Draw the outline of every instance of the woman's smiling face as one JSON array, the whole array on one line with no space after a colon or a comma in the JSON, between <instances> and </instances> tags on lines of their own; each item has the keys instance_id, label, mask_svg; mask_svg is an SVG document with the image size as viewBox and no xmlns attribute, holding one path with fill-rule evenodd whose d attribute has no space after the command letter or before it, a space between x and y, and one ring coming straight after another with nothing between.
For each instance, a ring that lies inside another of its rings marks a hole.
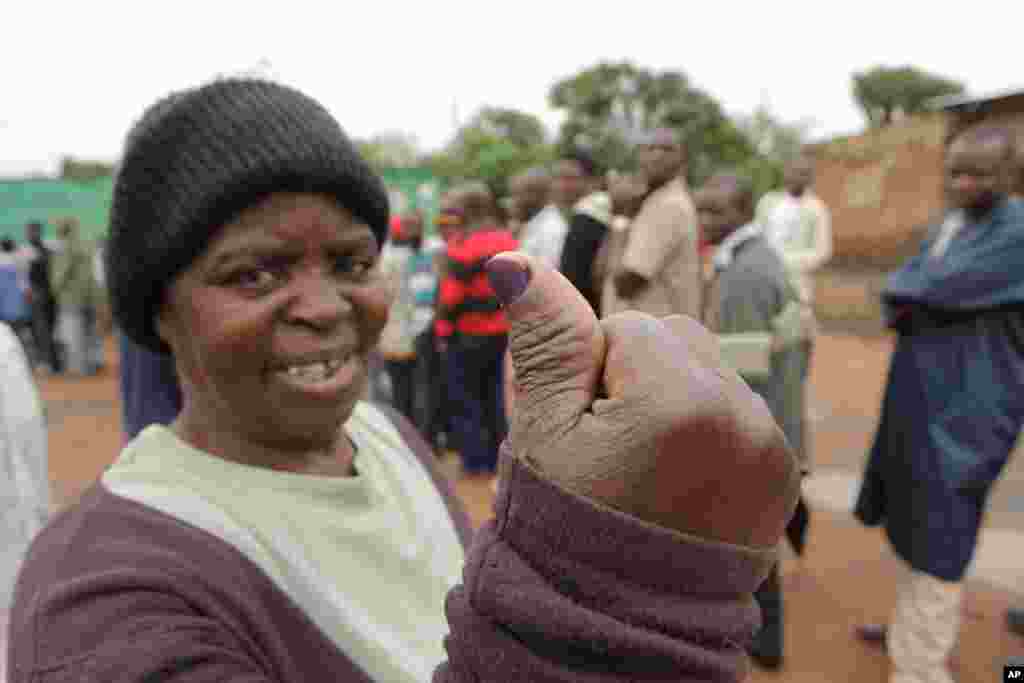
<instances>
[{"instance_id":1,"label":"woman's smiling face","mask_svg":"<svg viewBox=\"0 0 1024 683\"><path fill-rule=\"evenodd\" d=\"M182 420L190 425L198 446L215 450L213 443L294 453L331 447L364 391L367 379L367 360L388 317L388 288L377 273L378 245L371 229L330 198L311 194L276 194L247 209L217 232L206 249L170 286L156 325L174 353L185 401ZM233 459L245 454L217 453Z\"/></svg>"}]
</instances>

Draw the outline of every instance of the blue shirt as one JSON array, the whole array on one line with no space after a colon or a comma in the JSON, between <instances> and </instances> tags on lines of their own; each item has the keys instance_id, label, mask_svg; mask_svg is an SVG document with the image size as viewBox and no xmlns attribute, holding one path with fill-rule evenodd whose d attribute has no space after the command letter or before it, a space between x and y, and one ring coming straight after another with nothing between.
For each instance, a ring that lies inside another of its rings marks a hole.
<instances>
[{"instance_id":1,"label":"blue shirt","mask_svg":"<svg viewBox=\"0 0 1024 683\"><path fill-rule=\"evenodd\" d=\"M21 322L29 317L28 305L21 287L20 278L16 265L12 263L0 263L0 320L8 323Z\"/></svg>"},{"instance_id":2,"label":"blue shirt","mask_svg":"<svg viewBox=\"0 0 1024 683\"><path fill-rule=\"evenodd\" d=\"M123 430L127 441L132 439L149 424L170 424L179 414L182 404L181 394L172 356L154 353L132 341L123 332L119 332L120 360L120 383L122 399Z\"/></svg>"}]
</instances>

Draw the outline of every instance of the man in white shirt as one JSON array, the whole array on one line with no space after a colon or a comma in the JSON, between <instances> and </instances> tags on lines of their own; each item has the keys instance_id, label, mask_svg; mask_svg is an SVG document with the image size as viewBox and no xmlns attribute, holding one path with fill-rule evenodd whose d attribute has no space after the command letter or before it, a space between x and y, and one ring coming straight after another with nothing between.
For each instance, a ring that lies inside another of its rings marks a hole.
<instances>
[{"instance_id":1,"label":"man in white shirt","mask_svg":"<svg viewBox=\"0 0 1024 683\"><path fill-rule=\"evenodd\" d=\"M540 260L554 269L558 270L568 227L567 222L563 214L555 204L551 202L551 177L544 169L534 168L512 178L509 187L512 198L523 222L522 226L517 236L520 242L520 250Z\"/></svg>"},{"instance_id":2,"label":"man in white shirt","mask_svg":"<svg viewBox=\"0 0 1024 683\"><path fill-rule=\"evenodd\" d=\"M813 181L813 164L809 158L802 156L789 163L785 170L783 190L766 193L757 205L756 220L765 227L765 236L779 251L784 261L794 276L804 302L810 305L813 300L813 273L829 261L832 255L832 237L829 210L810 188Z\"/></svg>"},{"instance_id":3,"label":"man in white shirt","mask_svg":"<svg viewBox=\"0 0 1024 683\"><path fill-rule=\"evenodd\" d=\"M786 165L783 190L766 193L758 203L755 220L763 227L765 236L778 251L791 276L799 294L802 307L802 337L801 372L805 386L817 326L813 311L814 282L813 273L825 264L832 256L832 238L829 209L811 190L813 179L813 163L807 156L800 156ZM806 461L810 458L808 438L801 428L799 443L792 443Z\"/></svg>"}]
</instances>

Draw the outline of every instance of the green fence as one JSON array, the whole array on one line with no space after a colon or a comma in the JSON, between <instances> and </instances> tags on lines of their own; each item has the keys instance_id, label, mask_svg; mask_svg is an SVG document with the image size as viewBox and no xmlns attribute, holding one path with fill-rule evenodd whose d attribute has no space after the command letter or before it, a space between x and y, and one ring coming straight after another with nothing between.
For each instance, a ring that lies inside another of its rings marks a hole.
<instances>
[{"instance_id":1,"label":"green fence","mask_svg":"<svg viewBox=\"0 0 1024 683\"><path fill-rule=\"evenodd\" d=\"M443 183L427 169L414 167L392 168L384 169L381 174L389 193L392 214L399 214L417 209L423 212L425 219L425 229L428 234L434 233L434 220L438 211L440 197L443 190Z\"/></svg>"},{"instance_id":2,"label":"green fence","mask_svg":"<svg viewBox=\"0 0 1024 683\"><path fill-rule=\"evenodd\" d=\"M54 239L56 221L62 217L73 216L78 218L83 238L94 241L107 233L112 192L112 178L102 178L92 182L77 182L54 179L36 179L0 181L0 237L10 237L19 242L24 241L24 225L32 221L44 222L44 239Z\"/></svg>"},{"instance_id":3,"label":"green fence","mask_svg":"<svg viewBox=\"0 0 1024 683\"><path fill-rule=\"evenodd\" d=\"M11 237L20 242L24 240L24 224L33 221L44 222L44 239L54 239L56 221L62 217L75 216L79 220L83 237L88 240L96 240L106 235L109 222L109 213L112 194L112 178L104 178L89 182L77 182L54 179L35 179L0 181L0 237ZM442 184L429 170L420 168L395 168L383 170L382 175L388 189L393 214L418 209L424 212L428 231L433 231L433 220L437 213Z\"/></svg>"}]
</instances>

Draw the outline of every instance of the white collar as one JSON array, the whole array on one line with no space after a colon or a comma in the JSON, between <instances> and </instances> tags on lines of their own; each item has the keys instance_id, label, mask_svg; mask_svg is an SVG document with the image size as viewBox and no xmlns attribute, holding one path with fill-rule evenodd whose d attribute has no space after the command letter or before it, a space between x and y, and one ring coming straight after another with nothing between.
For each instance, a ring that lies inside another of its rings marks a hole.
<instances>
[{"instance_id":1,"label":"white collar","mask_svg":"<svg viewBox=\"0 0 1024 683\"><path fill-rule=\"evenodd\" d=\"M735 251L741 245L751 239L762 236L763 228L758 222L751 222L736 230L721 242L714 253L713 262L716 271L722 271L730 266L734 258Z\"/></svg>"},{"instance_id":2,"label":"white collar","mask_svg":"<svg viewBox=\"0 0 1024 683\"><path fill-rule=\"evenodd\" d=\"M561 213L557 206L550 203L546 205L531 218L527 221L526 225L537 225L552 220L556 220L561 217Z\"/></svg>"}]
</instances>

